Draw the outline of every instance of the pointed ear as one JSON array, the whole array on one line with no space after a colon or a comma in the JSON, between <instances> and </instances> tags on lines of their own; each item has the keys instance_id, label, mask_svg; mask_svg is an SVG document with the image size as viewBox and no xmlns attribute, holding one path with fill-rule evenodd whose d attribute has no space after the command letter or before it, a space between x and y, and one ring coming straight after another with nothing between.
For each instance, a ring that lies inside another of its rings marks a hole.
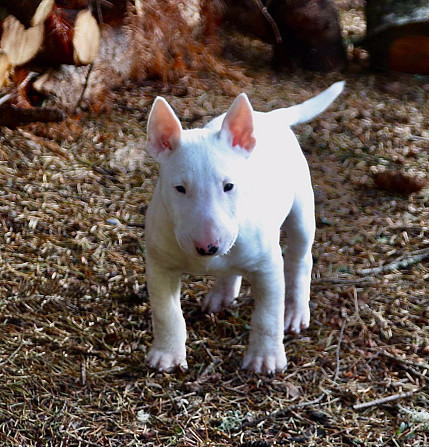
<instances>
[{"instance_id":1,"label":"pointed ear","mask_svg":"<svg viewBox=\"0 0 429 447\"><path fill-rule=\"evenodd\" d=\"M238 146L250 153L253 149L255 147L256 141L253 135L254 130L253 119L253 110L246 94L241 93L235 100L228 111L223 121L220 133L226 136L227 139L233 147Z\"/></svg>"},{"instance_id":2,"label":"pointed ear","mask_svg":"<svg viewBox=\"0 0 429 447\"><path fill-rule=\"evenodd\" d=\"M148 119L147 132L147 149L150 155L157 161L164 156L174 150L180 140L182 129L180 122L171 107L163 97L157 97L154 102Z\"/></svg>"}]
</instances>

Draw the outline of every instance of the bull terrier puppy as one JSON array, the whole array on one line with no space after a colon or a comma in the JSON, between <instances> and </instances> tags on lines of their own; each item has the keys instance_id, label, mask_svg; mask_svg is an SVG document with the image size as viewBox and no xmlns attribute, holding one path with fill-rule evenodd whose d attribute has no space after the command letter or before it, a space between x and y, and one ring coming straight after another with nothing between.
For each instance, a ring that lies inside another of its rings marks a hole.
<instances>
[{"instance_id":1,"label":"bull terrier puppy","mask_svg":"<svg viewBox=\"0 0 429 447\"><path fill-rule=\"evenodd\" d=\"M210 313L230 306L238 295L243 275L249 280L254 296L254 303L248 349L241 366L257 373L271 373L284 370L287 364L283 340L284 331L298 333L309 326L310 315L309 302L312 261L311 250L315 232L314 199L308 165L290 125L307 121L325 110L343 90L344 82L339 82L315 97L299 105L266 113L254 112L245 93L239 94L226 114L213 119L205 128L184 130L169 104L161 96L155 99L148 121L147 151L160 164L159 179L146 215L146 272L153 321L154 341L146 359L150 366L162 371L178 367L186 368L186 329L180 302L181 273L215 275L215 285L203 302L203 310ZM288 243L284 262L279 241L281 225L285 228Z\"/></svg>"}]
</instances>

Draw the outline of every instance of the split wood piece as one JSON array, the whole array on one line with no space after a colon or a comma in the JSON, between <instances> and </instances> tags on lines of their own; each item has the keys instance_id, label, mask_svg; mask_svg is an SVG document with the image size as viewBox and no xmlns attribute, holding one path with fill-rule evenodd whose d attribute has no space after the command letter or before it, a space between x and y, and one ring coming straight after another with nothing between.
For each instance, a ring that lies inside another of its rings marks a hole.
<instances>
[{"instance_id":1,"label":"split wood piece","mask_svg":"<svg viewBox=\"0 0 429 447\"><path fill-rule=\"evenodd\" d=\"M93 62L98 52L101 39L100 29L95 18L90 11L86 9L81 11L71 10L54 7L50 15L45 22L45 31L46 37L44 42L43 49L37 58L37 61L52 66L66 64L79 66L83 65L87 65Z\"/></svg>"},{"instance_id":2,"label":"split wood piece","mask_svg":"<svg viewBox=\"0 0 429 447\"><path fill-rule=\"evenodd\" d=\"M54 0L0 0L0 7L4 7L8 13L16 17L24 26L26 28L37 26L44 22L50 13L54 5Z\"/></svg>"},{"instance_id":3,"label":"split wood piece","mask_svg":"<svg viewBox=\"0 0 429 447\"><path fill-rule=\"evenodd\" d=\"M87 65L93 62L99 50L101 38L101 32L96 20L89 10L82 10L77 16L75 26L73 41L74 54L73 55L75 65Z\"/></svg>"},{"instance_id":4,"label":"split wood piece","mask_svg":"<svg viewBox=\"0 0 429 447\"><path fill-rule=\"evenodd\" d=\"M30 108L25 108L17 107L11 104L0 105L0 126L5 126L13 129L18 126L27 124L33 122L56 122L63 121L65 117L64 113L60 110L56 108L38 108L34 107Z\"/></svg>"},{"instance_id":5,"label":"split wood piece","mask_svg":"<svg viewBox=\"0 0 429 447\"><path fill-rule=\"evenodd\" d=\"M12 68L9 58L6 52L5 51L0 49L0 89L4 88L3 87L8 85L10 81L9 76L10 73Z\"/></svg>"},{"instance_id":6,"label":"split wood piece","mask_svg":"<svg viewBox=\"0 0 429 447\"><path fill-rule=\"evenodd\" d=\"M429 74L429 4L427 0L414 0L405 2L401 0L367 0L365 9L367 24L367 31L366 42L370 57L371 67L376 70L391 70L412 73Z\"/></svg>"},{"instance_id":7,"label":"split wood piece","mask_svg":"<svg viewBox=\"0 0 429 447\"><path fill-rule=\"evenodd\" d=\"M12 66L20 66L30 61L38 52L42 45L44 33L44 28L42 24L26 29L22 23L12 15L8 15L2 23L3 30L0 42L0 47L7 55Z\"/></svg>"}]
</instances>

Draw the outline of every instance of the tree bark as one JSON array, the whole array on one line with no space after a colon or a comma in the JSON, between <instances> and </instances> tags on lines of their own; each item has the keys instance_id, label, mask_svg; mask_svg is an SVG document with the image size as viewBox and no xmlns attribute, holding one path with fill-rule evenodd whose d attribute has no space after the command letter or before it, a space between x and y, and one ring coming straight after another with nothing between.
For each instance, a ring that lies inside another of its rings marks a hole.
<instances>
[{"instance_id":1,"label":"tree bark","mask_svg":"<svg viewBox=\"0 0 429 447\"><path fill-rule=\"evenodd\" d=\"M367 0L365 9L367 24L367 35L366 40L372 68L376 70L392 70L412 73L429 74L429 5L428 0Z\"/></svg>"},{"instance_id":2,"label":"tree bark","mask_svg":"<svg viewBox=\"0 0 429 447\"><path fill-rule=\"evenodd\" d=\"M283 66L294 68L298 67L318 71L326 71L342 69L346 64L346 55L343 43L337 10L331 0L271 0L266 10L254 0L227 0L226 18L243 30L251 33L274 45L274 51L273 64L279 68Z\"/></svg>"}]
</instances>

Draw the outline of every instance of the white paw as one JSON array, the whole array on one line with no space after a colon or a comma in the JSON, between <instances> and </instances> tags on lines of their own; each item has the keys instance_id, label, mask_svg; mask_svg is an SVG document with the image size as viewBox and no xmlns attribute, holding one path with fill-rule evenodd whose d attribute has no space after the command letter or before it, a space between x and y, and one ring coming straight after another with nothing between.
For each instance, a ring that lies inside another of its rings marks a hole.
<instances>
[{"instance_id":1,"label":"white paw","mask_svg":"<svg viewBox=\"0 0 429 447\"><path fill-rule=\"evenodd\" d=\"M158 369L160 371L170 371L175 368L178 367L185 369L187 369L186 353L178 351L177 352L165 351L156 348L152 348L149 352L147 356L146 361L150 368Z\"/></svg>"},{"instance_id":2,"label":"white paw","mask_svg":"<svg viewBox=\"0 0 429 447\"><path fill-rule=\"evenodd\" d=\"M202 311L208 313L219 313L224 309L232 307L235 298L234 296L230 296L224 293L220 293L212 289L206 296L202 304Z\"/></svg>"},{"instance_id":3,"label":"white paw","mask_svg":"<svg viewBox=\"0 0 429 447\"><path fill-rule=\"evenodd\" d=\"M310 311L308 303L300 304L295 303L297 302L290 302L286 301L285 315L284 322L284 331L287 332L298 334L303 330L309 328L310 316Z\"/></svg>"},{"instance_id":4,"label":"white paw","mask_svg":"<svg viewBox=\"0 0 429 447\"><path fill-rule=\"evenodd\" d=\"M287 363L285 352L283 346L274 353L270 353L248 352L243 359L242 368L247 369L256 373L260 373L273 374L276 372L280 372L286 369Z\"/></svg>"}]
</instances>

